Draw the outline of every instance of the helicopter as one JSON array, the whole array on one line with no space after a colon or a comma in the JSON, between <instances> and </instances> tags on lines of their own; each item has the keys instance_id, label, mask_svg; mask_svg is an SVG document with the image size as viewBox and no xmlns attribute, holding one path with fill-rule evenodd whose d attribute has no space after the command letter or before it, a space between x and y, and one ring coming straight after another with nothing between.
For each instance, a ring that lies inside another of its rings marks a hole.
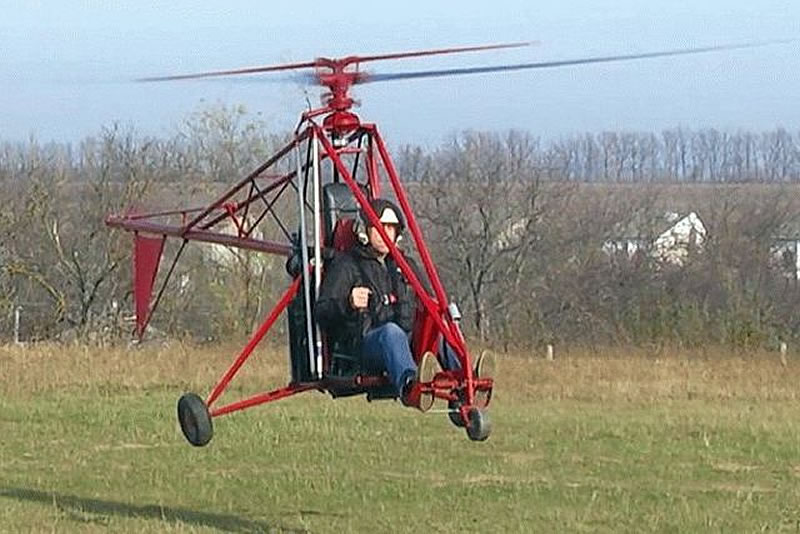
<instances>
[{"instance_id":1,"label":"helicopter","mask_svg":"<svg viewBox=\"0 0 800 534\"><path fill-rule=\"evenodd\" d=\"M431 380L419 385L424 393L448 402L450 419L474 441L485 441L493 430L488 412L494 386L494 377L476 375L468 345L460 326L461 314L457 305L449 300L405 189L376 124L362 121L352 110L356 103L349 93L354 85L410 79L510 72L714 52L774 43L770 41L561 60L408 72L376 73L361 70L360 65L378 61L524 47L535 43L528 42L482 45L336 58L318 58L312 61L138 79L143 82L164 82L230 76L247 76L284 71L298 71L290 79L326 87L322 105L302 112L290 142L206 206L155 212L108 215L106 225L133 233L134 293L136 332L140 339L159 303L176 264L190 240L285 257L289 284L268 314L205 398L190 392L180 396L177 409L180 428L190 444L204 447L213 437L213 419L309 391L327 392L334 398L365 394L368 400L398 398L386 375L366 371L360 354L331 347L315 319L314 308L327 265L338 254L346 253L355 243L354 225L360 216L380 234L391 256L414 292L417 302L410 344L415 362L446 343L457 356L458 368L437 371ZM222 405L218 402L225 390L284 312L288 318L290 379L287 385ZM397 201L423 269L420 275L410 265L396 243L390 239L370 201L383 196L384 185ZM183 240L155 298L153 289L167 238ZM295 193L298 229L290 233L275 208L278 198ZM283 231L284 240L262 238L256 228L268 217L272 217Z\"/></svg>"}]
</instances>

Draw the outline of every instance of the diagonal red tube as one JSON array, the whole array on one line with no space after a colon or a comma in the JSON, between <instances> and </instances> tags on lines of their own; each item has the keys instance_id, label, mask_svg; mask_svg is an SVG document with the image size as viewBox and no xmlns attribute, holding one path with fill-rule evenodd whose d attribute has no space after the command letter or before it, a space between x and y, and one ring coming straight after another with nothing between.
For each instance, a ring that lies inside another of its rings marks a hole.
<instances>
[{"instance_id":1,"label":"diagonal red tube","mask_svg":"<svg viewBox=\"0 0 800 534\"><path fill-rule=\"evenodd\" d=\"M222 377L209 395L205 405L210 407L214 401L218 398L241 367L249 357L257 345L266 334L297 292L303 277L298 275L265 320L247 344L234 362Z\"/></svg>"}]
</instances>

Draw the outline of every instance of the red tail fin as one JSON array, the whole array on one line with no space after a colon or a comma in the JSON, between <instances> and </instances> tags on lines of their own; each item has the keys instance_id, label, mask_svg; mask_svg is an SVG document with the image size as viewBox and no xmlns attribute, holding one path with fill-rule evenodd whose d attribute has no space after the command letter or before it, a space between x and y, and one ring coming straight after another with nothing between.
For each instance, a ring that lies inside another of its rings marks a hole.
<instances>
[{"instance_id":1,"label":"red tail fin","mask_svg":"<svg viewBox=\"0 0 800 534\"><path fill-rule=\"evenodd\" d=\"M145 237L136 232L134 239L134 253L133 257L134 275L134 300L136 316L136 335L141 338L149 321L150 309L150 303L153 287L157 273L166 237Z\"/></svg>"}]
</instances>

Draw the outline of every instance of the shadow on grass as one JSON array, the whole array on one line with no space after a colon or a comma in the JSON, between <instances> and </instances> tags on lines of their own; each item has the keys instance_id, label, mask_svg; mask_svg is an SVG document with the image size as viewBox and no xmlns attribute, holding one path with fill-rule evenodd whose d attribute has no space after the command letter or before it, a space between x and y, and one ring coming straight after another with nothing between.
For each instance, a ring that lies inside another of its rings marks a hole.
<instances>
[{"instance_id":1,"label":"shadow on grass","mask_svg":"<svg viewBox=\"0 0 800 534\"><path fill-rule=\"evenodd\" d=\"M154 519L214 528L225 532L248 533L261 533L284 532L296 533L308 531L241 518L233 515L197 511L188 509L167 507L156 505L139 505L67 495L52 492L33 489L7 487L0 489L0 497L6 497L24 501L36 502L53 506L66 513L74 520L83 522L104 523L103 518L92 518L88 514L107 516L112 515L130 518Z\"/></svg>"}]
</instances>

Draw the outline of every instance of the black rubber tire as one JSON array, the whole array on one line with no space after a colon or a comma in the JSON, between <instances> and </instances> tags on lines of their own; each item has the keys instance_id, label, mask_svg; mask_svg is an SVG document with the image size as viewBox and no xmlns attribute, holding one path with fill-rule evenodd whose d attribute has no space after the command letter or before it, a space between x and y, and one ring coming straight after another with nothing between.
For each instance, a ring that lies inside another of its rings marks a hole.
<instances>
[{"instance_id":1,"label":"black rubber tire","mask_svg":"<svg viewBox=\"0 0 800 534\"><path fill-rule=\"evenodd\" d=\"M464 400L463 390L458 390L455 392L458 398L459 399L448 401L448 418L453 425L459 428L465 428L466 426L464 421L460 413L460 408Z\"/></svg>"},{"instance_id":2,"label":"black rubber tire","mask_svg":"<svg viewBox=\"0 0 800 534\"><path fill-rule=\"evenodd\" d=\"M178 420L182 431L187 440L194 446L199 447L204 446L209 443L213 435L213 429L212 420L205 402L197 395L193 393L185 393L179 400L177 407Z\"/></svg>"},{"instance_id":3,"label":"black rubber tire","mask_svg":"<svg viewBox=\"0 0 800 534\"><path fill-rule=\"evenodd\" d=\"M485 441L489 436L491 434L492 426L487 412L473 407L469 412L469 426L467 426L466 431L469 438L473 441Z\"/></svg>"},{"instance_id":4,"label":"black rubber tire","mask_svg":"<svg viewBox=\"0 0 800 534\"><path fill-rule=\"evenodd\" d=\"M460 413L459 409L461 405L459 401L450 401L448 404L448 416L451 423L457 427L461 428L466 427Z\"/></svg>"}]
</instances>

